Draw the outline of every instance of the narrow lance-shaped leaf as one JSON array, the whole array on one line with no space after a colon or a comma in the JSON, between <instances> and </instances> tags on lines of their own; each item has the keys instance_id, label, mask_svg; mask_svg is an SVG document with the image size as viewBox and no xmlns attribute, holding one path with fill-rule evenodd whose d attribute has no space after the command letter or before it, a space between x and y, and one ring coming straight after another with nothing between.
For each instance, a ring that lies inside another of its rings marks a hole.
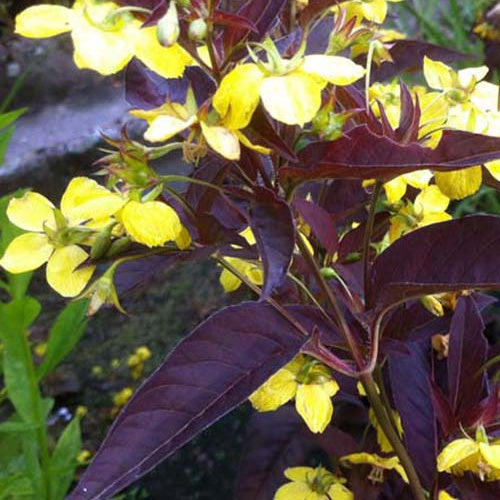
<instances>
[{"instance_id":1,"label":"narrow lance-shaped leaf","mask_svg":"<svg viewBox=\"0 0 500 500\"><path fill-rule=\"evenodd\" d=\"M108 498L140 477L204 429L244 401L275 372L291 360L309 339L272 307L264 303L248 302L226 308L216 313L200 325L176 347L166 360L141 387L117 419L91 465L70 497L71 500ZM300 321L303 309L298 312L289 307L288 311ZM314 310L317 316L321 324L321 316Z\"/></svg>"},{"instance_id":2,"label":"narrow lance-shaped leaf","mask_svg":"<svg viewBox=\"0 0 500 500\"><path fill-rule=\"evenodd\" d=\"M429 383L431 347L428 340L412 343L410 349L410 355L391 355L389 359L389 368L392 391L396 406L401 418L406 446L416 468L423 485L427 489L431 488L436 470L437 438L436 420L434 414L431 396L431 388Z\"/></svg>"},{"instance_id":3,"label":"narrow lance-shaped leaf","mask_svg":"<svg viewBox=\"0 0 500 500\"><path fill-rule=\"evenodd\" d=\"M483 334L484 324L479 311L472 296L460 297L451 322L448 363L448 377L449 399L458 422L464 419L467 413L475 408L483 397L484 377L481 368L487 359L488 343Z\"/></svg>"},{"instance_id":4,"label":"narrow lance-shaped leaf","mask_svg":"<svg viewBox=\"0 0 500 500\"><path fill-rule=\"evenodd\" d=\"M264 272L264 286L262 292L262 299L269 297L273 289L281 285L285 277L292 258L294 246L294 232L293 217L287 203L276 196L271 190L259 187L255 189L256 196L250 207L250 225L255 236L263 264Z\"/></svg>"},{"instance_id":5,"label":"narrow lance-shaped leaf","mask_svg":"<svg viewBox=\"0 0 500 500\"><path fill-rule=\"evenodd\" d=\"M367 307L381 309L388 305L414 297L441 292L471 289L488 289L500 287L500 255L498 250L500 242L500 217L482 215L478 215L431 225L407 234L392 244L375 260L370 274L371 292L367 299Z\"/></svg>"},{"instance_id":6,"label":"narrow lance-shaped leaf","mask_svg":"<svg viewBox=\"0 0 500 500\"><path fill-rule=\"evenodd\" d=\"M500 138L493 137L455 130L445 130L437 147L432 149L417 143L400 144L382 135L377 135L364 124L353 129L337 140L333 141L317 141L310 144L298 153L299 165L280 169L281 176L299 182L328 178L387 179L409 172L426 169L441 171L454 170L480 164L500 158Z\"/></svg>"}]
</instances>

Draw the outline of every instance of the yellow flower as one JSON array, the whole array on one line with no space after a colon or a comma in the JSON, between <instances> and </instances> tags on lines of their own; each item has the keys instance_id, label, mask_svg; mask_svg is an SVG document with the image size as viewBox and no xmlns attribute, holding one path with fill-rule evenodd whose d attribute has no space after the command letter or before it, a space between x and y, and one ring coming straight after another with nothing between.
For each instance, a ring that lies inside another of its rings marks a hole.
<instances>
[{"instance_id":1,"label":"yellow flower","mask_svg":"<svg viewBox=\"0 0 500 500\"><path fill-rule=\"evenodd\" d=\"M442 489L439 493L438 500L458 500L454 497L453 497L445 491L443 490Z\"/></svg>"},{"instance_id":2,"label":"yellow flower","mask_svg":"<svg viewBox=\"0 0 500 500\"><path fill-rule=\"evenodd\" d=\"M127 233L135 241L151 248L164 245L167 241L174 241L181 235L183 228L180 220L175 210L165 203L158 201L147 201L143 202L139 201L131 200L125 206L121 212L117 215L124 227Z\"/></svg>"},{"instance_id":3,"label":"yellow flower","mask_svg":"<svg viewBox=\"0 0 500 500\"><path fill-rule=\"evenodd\" d=\"M225 257L225 261L246 277L253 284L260 286L263 284L263 272L261 263L249 261L235 257ZM241 280L230 271L228 269L224 268L221 273L219 280L226 293L232 292L238 289L242 284ZM256 241L250 226L239 234L246 240L249 245L255 245ZM239 248L235 245L231 245L235 248Z\"/></svg>"},{"instance_id":4,"label":"yellow flower","mask_svg":"<svg viewBox=\"0 0 500 500\"><path fill-rule=\"evenodd\" d=\"M147 361L150 357L151 359L151 352L147 346L141 346L136 349L135 354L139 357L141 361Z\"/></svg>"},{"instance_id":5,"label":"yellow flower","mask_svg":"<svg viewBox=\"0 0 500 500\"><path fill-rule=\"evenodd\" d=\"M495 481L500 479L500 439L496 439L490 444L483 428L479 427L475 440L469 437L455 440L449 443L441 452L437 458L437 468L439 472L445 471L455 475L460 476L467 472L471 472L479 476L481 480Z\"/></svg>"},{"instance_id":6,"label":"yellow flower","mask_svg":"<svg viewBox=\"0 0 500 500\"><path fill-rule=\"evenodd\" d=\"M123 406L129 401L133 394L133 390L129 387L126 387L113 396L113 403L114 403L116 407L121 407Z\"/></svg>"},{"instance_id":7,"label":"yellow flower","mask_svg":"<svg viewBox=\"0 0 500 500\"><path fill-rule=\"evenodd\" d=\"M343 485L345 479L334 476L332 473L322 467L313 468L309 467L295 467L286 469L284 475L292 481L280 487L274 496L274 500L354 500L353 494L348 488Z\"/></svg>"},{"instance_id":8,"label":"yellow flower","mask_svg":"<svg viewBox=\"0 0 500 500\"><path fill-rule=\"evenodd\" d=\"M131 8L118 10L119 6L115 2L91 0L76 0L72 8L55 5L38 5L30 7L19 14L16 19L16 33L29 38L47 38L71 31L74 48L74 60L77 67L92 69L104 75L113 74L123 69L134 56L138 58L152 70L166 78L176 78L183 74L185 66L192 63L191 57L177 44L167 48L161 46L157 38L155 26L141 29L142 22L132 16Z\"/></svg>"},{"instance_id":9,"label":"yellow flower","mask_svg":"<svg viewBox=\"0 0 500 500\"><path fill-rule=\"evenodd\" d=\"M198 110L191 90L184 105L177 103L168 102L157 108L150 110L132 110L131 115L146 120L149 125L144 135L145 139L151 142L164 142L181 132L189 128L193 130L192 136L200 129L206 143L215 151L225 158L232 160L238 160L241 154L240 143L263 154L271 153L269 149L251 143L246 136L239 131L240 127L232 128L221 122L216 117L208 115L204 120L197 114Z\"/></svg>"},{"instance_id":10,"label":"yellow flower","mask_svg":"<svg viewBox=\"0 0 500 500\"><path fill-rule=\"evenodd\" d=\"M240 64L224 77L213 99L213 105L221 117L224 124L231 129L240 129L247 126L260 100L272 117L281 122L292 125L301 125L312 120L321 107L321 91L329 83L337 85L348 85L363 77L365 69L344 56L310 55L303 57L298 54L290 60L283 60L274 45L269 40L264 44L270 61L266 66L263 62Z\"/></svg>"},{"instance_id":11,"label":"yellow flower","mask_svg":"<svg viewBox=\"0 0 500 500\"><path fill-rule=\"evenodd\" d=\"M379 445L380 449L383 453L388 453L393 452L393 449L381 426L380 426L376 417L372 409L370 407L369 414L369 418L371 425L376 429L377 437L377 441ZM401 438L403 436L403 432L400 415L396 410L391 410L394 421L395 421L398 433Z\"/></svg>"},{"instance_id":12,"label":"yellow flower","mask_svg":"<svg viewBox=\"0 0 500 500\"><path fill-rule=\"evenodd\" d=\"M436 185L432 185L423 189L417 196L413 204L409 202L400 208L398 212L391 219L391 224L389 230L389 238L391 243L404 234L417 228L443 221L450 220L451 216L446 212L450 199L444 195Z\"/></svg>"},{"instance_id":13,"label":"yellow flower","mask_svg":"<svg viewBox=\"0 0 500 500\"><path fill-rule=\"evenodd\" d=\"M76 459L78 463L82 465L87 463L88 462L92 455L92 453L88 450L83 450L77 455Z\"/></svg>"},{"instance_id":14,"label":"yellow flower","mask_svg":"<svg viewBox=\"0 0 500 500\"><path fill-rule=\"evenodd\" d=\"M364 19L380 24L384 22L387 14L387 2L399 2L404 0L351 0L347 1L341 2L338 8L343 9L346 13L346 17L349 19L353 17L357 17L359 22L360 22Z\"/></svg>"},{"instance_id":15,"label":"yellow flower","mask_svg":"<svg viewBox=\"0 0 500 500\"><path fill-rule=\"evenodd\" d=\"M317 433L322 433L330 422L333 415L333 405L331 399L339 390L337 382L331 378L331 374L328 368L312 358L310 358L299 354L294 360L274 374L267 382L251 395L249 399L255 409L262 412L275 410L294 398L297 411L312 432Z\"/></svg>"},{"instance_id":16,"label":"yellow flower","mask_svg":"<svg viewBox=\"0 0 500 500\"><path fill-rule=\"evenodd\" d=\"M46 197L34 192L29 192L20 198L12 198L7 209L7 216L12 223L21 228L30 232L20 235L11 242L0 261L0 265L12 273L21 273L34 270L47 263L46 274L47 281L54 290L66 297L74 297L80 293L92 276L95 266L79 267L89 256L78 244L88 244L89 237L94 233L92 229L103 227L122 206L124 202L121 197L112 193L87 177L77 177L70 182L62 198L60 212Z\"/></svg>"},{"instance_id":17,"label":"yellow flower","mask_svg":"<svg viewBox=\"0 0 500 500\"><path fill-rule=\"evenodd\" d=\"M380 457L379 455L362 452L348 455L341 458L342 461L352 464L370 464L373 466L372 471L368 478L375 482L383 482L383 474L385 470L395 470L407 484L408 482L408 478L404 470L396 456L388 457Z\"/></svg>"}]
</instances>

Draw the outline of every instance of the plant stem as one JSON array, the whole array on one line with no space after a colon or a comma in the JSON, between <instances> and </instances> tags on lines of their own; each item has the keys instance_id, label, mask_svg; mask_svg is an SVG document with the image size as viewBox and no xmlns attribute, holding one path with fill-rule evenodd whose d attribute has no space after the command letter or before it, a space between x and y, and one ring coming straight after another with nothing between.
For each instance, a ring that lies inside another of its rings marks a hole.
<instances>
[{"instance_id":1,"label":"plant stem","mask_svg":"<svg viewBox=\"0 0 500 500\"><path fill-rule=\"evenodd\" d=\"M363 280L365 295L365 302L367 297L369 294L369 281L368 277L370 244L374 226L376 207L383 183L377 179L374 189L369 209L369 212L364 235L362 259L363 259Z\"/></svg>"},{"instance_id":2,"label":"plant stem","mask_svg":"<svg viewBox=\"0 0 500 500\"><path fill-rule=\"evenodd\" d=\"M332 290L322 275L319 267L309 249L302 239L300 233L296 239L300 251L313 273L327 301L333 310L337 321L337 324L346 342L359 369L362 369L364 362L361 354L351 333L342 311Z\"/></svg>"},{"instance_id":3,"label":"plant stem","mask_svg":"<svg viewBox=\"0 0 500 500\"><path fill-rule=\"evenodd\" d=\"M368 399L379 424L383 430L407 475L413 495L416 500L426 500L426 496L421 484L418 476L411 459L408 454L405 447L400 439L396 429L392 425L388 415L388 411L384 406L377 391L377 387L373 379L372 374L365 373L360 376L360 380L365 390Z\"/></svg>"},{"instance_id":4,"label":"plant stem","mask_svg":"<svg viewBox=\"0 0 500 500\"><path fill-rule=\"evenodd\" d=\"M213 15L215 8L215 4L214 0L207 0L206 4L208 13L207 28L206 39L206 43L210 59L211 65L212 74L217 83L221 82L221 77L218 58L214 48L213 39L213 23L210 19L214 16Z\"/></svg>"}]
</instances>

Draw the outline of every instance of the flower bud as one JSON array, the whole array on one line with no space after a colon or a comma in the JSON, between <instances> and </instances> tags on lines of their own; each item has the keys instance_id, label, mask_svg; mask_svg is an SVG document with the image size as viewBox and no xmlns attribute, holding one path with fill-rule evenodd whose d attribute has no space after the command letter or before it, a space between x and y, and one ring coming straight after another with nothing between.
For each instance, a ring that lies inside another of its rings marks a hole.
<instances>
[{"instance_id":1,"label":"flower bud","mask_svg":"<svg viewBox=\"0 0 500 500\"><path fill-rule=\"evenodd\" d=\"M90 255L93 260L96 260L104 256L110 247L111 243L111 232L113 228L116 224L112 223L106 227L100 232L96 236L90 250Z\"/></svg>"},{"instance_id":2,"label":"flower bud","mask_svg":"<svg viewBox=\"0 0 500 500\"><path fill-rule=\"evenodd\" d=\"M166 47L170 47L176 43L180 33L180 27L175 0L171 0L167 12L159 21L157 25L157 36L160 44Z\"/></svg>"},{"instance_id":3,"label":"flower bud","mask_svg":"<svg viewBox=\"0 0 500 500\"><path fill-rule=\"evenodd\" d=\"M188 30L188 35L190 40L198 42L198 41L202 41L205 39L207 31L207 26L204 20L200 18L195 20L190 23Z\"/></svg>"},{"instance_id":4,"label":"flower bud","mask_svg":"<svg viewBox=\"0 0 500 500\"><path fill-rule=\"evenodd\" d=\"M111 258L125 251L130 247L131 242L130 237L126 236L113 241L111 244L105 255L106 257Z\"/></svg>"}]
</instances>

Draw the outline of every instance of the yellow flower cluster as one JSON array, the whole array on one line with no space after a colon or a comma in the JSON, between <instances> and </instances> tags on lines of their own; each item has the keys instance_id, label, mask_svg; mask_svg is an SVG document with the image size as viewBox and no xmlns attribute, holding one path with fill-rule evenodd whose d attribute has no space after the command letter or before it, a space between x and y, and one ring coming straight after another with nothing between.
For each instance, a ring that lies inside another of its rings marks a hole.
<instances>
[{"instance_id":1,"label":"yellow flower cluster","mask_svg":"<svg viewBox=\"0 0 500 500\"><path fill-rule=\"evenodd\" d=\"M132 15L133 8L124 8L111 1L85 0L76 0L72 8L55 5L35 5L21 12L16 19L16 33L31 38L46 38L70 32L74 46L74 60L77 67L92 69L104 75L116 73L125 67L132 58L136 57L152 70L166 78L175 78L182 75L185 67L193 62L188 53L177 44L170 47L163 47L157 39L155 27L141 28L142 23Z\"/></svg>"},{"instance_id":2,"label":"yellow flower cluster","mask_svg":"<svg viewBox=\"0 0 500 500\"><path fill-rule=\"evenodd\" d=\"M333 415L333 405L331 399L338 391L339 387L336 381L332 379L330 369L313 358L304 355L300 355L273 375L269 380L249 397L250 401L255 409L262 412L273 411L295 398L295 406L297 411L312 432L317 433L322 433L330 422Z\"/></svg>"},{"instance_id":3,"label":"yellow flower cluster","mask_svg":"<svg viewBox=\"0 0 500 500\"><path fill-rule=\"evenodd\" d=\"M136 349L134 353L129 356L127 360L127 364L130 370L131 377L135 380L139 379L142 375L144 370L144 364L151 356L151 351L145 346L141 346Z\"/></svg>"}]
</instances>

